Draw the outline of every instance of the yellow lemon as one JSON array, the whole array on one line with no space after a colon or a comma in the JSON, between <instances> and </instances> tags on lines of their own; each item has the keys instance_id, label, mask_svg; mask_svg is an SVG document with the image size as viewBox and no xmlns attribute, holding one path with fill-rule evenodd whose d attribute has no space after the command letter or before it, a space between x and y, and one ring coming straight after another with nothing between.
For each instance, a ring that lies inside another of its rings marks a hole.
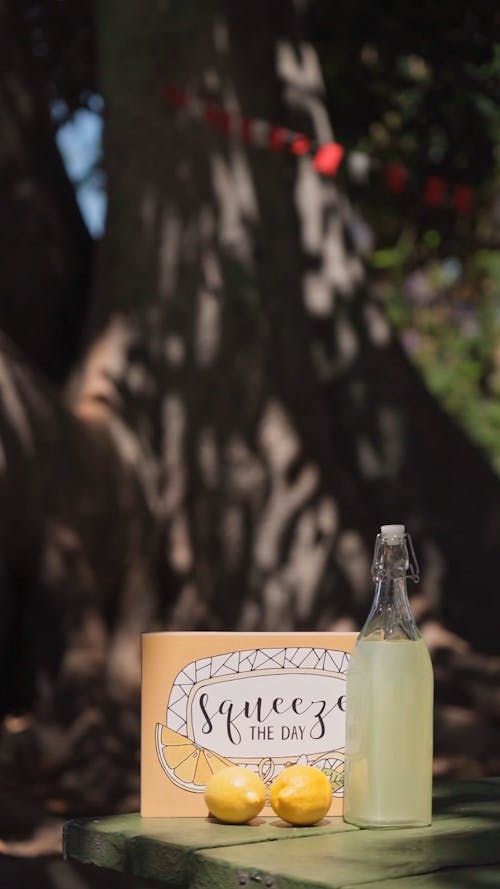
<instances>
[{"instance_id":1,"label":"yellow lemon","mask_svg":"<svg viewBox=\"0 0 500 889\"><path fill-rule=\"evenodd\" d=\"M206 785L204 797L210 813L222 822L237 824L244 823L252 819L261 811L266 799L266 788L264 782L253 772L246 768L235 766L222 768L210 777Z\"/></svg>"},{"instance_id":2,"label":"yellow lemon","mask_svg":"<svg viewBox=\"0 0 500 889\"><path fill-rule=\"evenodd\" d=\"M314 824L323 818L329 809L332 797L332 786L324 772L312 766L296 764L285 768L278 776L270 787L270 803L275 813L284 820L292 824L305 826Z\"/></svg>"}]
</instances>

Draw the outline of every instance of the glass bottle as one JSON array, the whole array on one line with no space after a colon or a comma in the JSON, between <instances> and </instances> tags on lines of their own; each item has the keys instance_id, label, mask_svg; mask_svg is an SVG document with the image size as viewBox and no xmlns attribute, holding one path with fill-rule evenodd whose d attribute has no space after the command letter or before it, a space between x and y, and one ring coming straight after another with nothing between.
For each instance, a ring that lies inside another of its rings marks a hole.
<instances>
[{"instance_id":1,"label":"glass bottle","mask_svg":"<svg viewBox=\"0 0 500 889\"><path fill-rule=\"evenodd\" d=\"M432 806L433 707L433 670L428 650L416 626L407 598L406 581L408 568L412 580L418 581L418 568L411 540L403 525L383 525L376 539L372 568L375 590L372 608L357 640L347 671L346 750L344 797L344 819L361 827L395 827L424 826L431 824Z\"/></svg>"}]
</instances>

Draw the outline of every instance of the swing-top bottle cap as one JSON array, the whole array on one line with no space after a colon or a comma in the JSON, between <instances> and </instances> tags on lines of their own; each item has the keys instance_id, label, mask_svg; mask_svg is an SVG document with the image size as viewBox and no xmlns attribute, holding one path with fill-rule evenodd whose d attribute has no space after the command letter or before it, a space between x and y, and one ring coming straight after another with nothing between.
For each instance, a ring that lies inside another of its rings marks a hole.
<instances>
[{"instance_id":1,"label":"swing-top bottle cap","mask_svg":"<svg viewBox=\"0 0 500 889\"><path fill-rule=\"evenodd\" d=\"M398 544L404 540L405 530L405 525L400 524L381 525L381 535L383 540L389 544Z\"/></svg>"}]
</instances>

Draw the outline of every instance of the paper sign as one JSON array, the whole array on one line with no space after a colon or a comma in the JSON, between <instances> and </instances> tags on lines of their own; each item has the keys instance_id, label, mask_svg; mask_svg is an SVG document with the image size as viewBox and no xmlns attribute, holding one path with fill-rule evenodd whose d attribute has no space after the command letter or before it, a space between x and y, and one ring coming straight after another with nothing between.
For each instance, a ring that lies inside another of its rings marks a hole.
<instances>
[{"instance_id":1,"label":"paper sign","mask_svg":"<svg viewBox=\"0 0 500 889\"><path fill-rule=\"evenodd\" d=\"M207 780L216 771L228 765L240 765L252 770L269 786L283 768L297 762L316 766L325 772L332 784L333 799L329 814L342 814L345 733L345 679L349 656L356 639L356 633L174 633L144 633L142 639L141 814L145 816L181 816L208 815L203 796ZM260 814L273 815L272 809L266 806Z\"/></svg>"}]
</instances>

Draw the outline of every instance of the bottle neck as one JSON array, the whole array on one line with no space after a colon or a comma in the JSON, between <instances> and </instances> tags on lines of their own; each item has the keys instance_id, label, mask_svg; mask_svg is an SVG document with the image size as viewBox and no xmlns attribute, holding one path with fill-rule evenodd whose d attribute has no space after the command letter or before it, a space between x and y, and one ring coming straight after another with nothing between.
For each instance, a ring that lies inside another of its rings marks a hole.
<instances>
[{"instance_id":1,"label":"bottle neck","mask_svg":"<svg viewBox=\"0 0 500 889\"><path fill-rule=\"evenodd\" d=\"M374 598L368 618L360 634L362 638L370 637L374 639L416 639L420 638L410 607L407 594L406 572L408 565L408 555L404 541L400 544L394 545L382 543L374 561L373 571L375 582Z\"/></svg>"},{"instance_id":2,"label":"bottle neck","mask_svg":"<svg viewBox=\"0 0 500 889\"><path fill-rule=\"evenodd\" d=\"M406 578L403 576L380 579L376 582L372 610L376 609L380 611L387 609L399 610L404 609L405 604L409 609L409 604L407 594Z\"/></svg>"}]
</instances>

